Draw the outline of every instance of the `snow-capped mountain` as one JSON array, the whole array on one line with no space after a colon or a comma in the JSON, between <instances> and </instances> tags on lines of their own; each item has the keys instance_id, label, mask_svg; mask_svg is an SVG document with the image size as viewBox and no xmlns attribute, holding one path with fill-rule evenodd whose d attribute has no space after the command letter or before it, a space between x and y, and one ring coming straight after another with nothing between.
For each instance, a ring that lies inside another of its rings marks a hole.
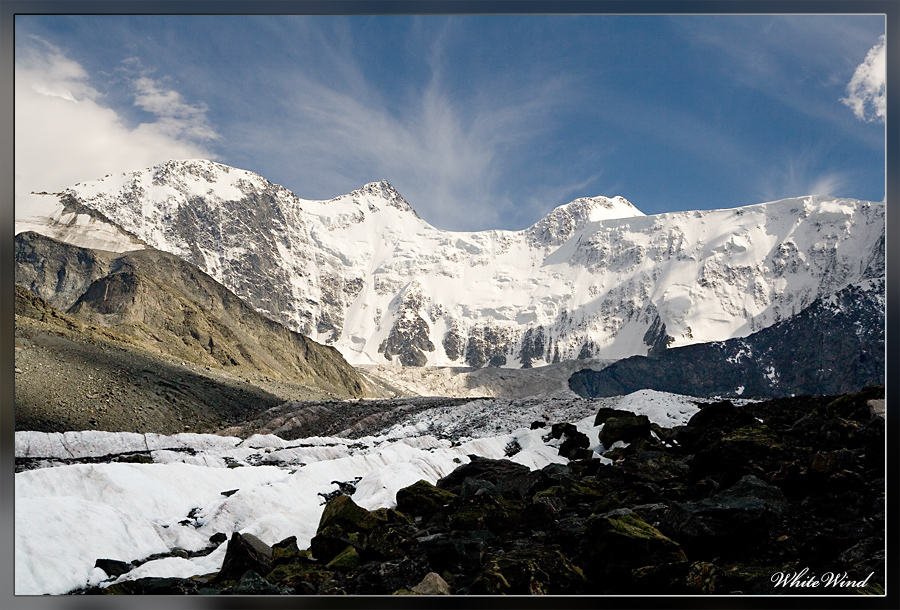
<instances>
[{"instance_id":1,"label":"snow-capped mountain","mask_svg":"<svg viewBox=\"0 0 900 610\"><path fill-rule=\"evenodd\" d=\"M335 345L352 364L449 365L527 367L576 358L619 359L673 346L743 337L798 313L813 302L884 268L884 204L819 196L804 197L729 209L645 215L623 198L587 197L559 207L528 229L450 233L427 224L386 180L328 201L305 200L256 174L205 160L172 161L141 171L103 178L66 189L55 209L44 195L17 203L17 229L60 233L65 222L70 242L96 234L97 218L113 222L120 228L111 249L133 249L142 243L178 255L201 268L264 314L323 343Z\"/></svg>"}]
</instances>

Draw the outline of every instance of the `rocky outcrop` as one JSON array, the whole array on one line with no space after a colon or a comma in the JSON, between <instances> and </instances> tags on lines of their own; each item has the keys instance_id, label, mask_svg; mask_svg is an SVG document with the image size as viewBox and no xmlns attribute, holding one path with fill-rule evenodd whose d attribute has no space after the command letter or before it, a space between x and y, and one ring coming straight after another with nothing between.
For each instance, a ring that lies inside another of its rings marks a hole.
<instances>
[{"instance_id":1,"label":"rocky outcrop","mask_svg":"<svg viewBox=\"0 0 900 610\"><path fill-rule=\"evenodd\" d=\"M660 350L647 357L637 356L618 361L601 370L585 370L574 373L569 382L570 388L583 397L603 397L628 394L643 388L701 397L721 396L763 398L817 393L832 394L855 391L865 386L884 383L885 348L884 277L852 285L829 297L818 299L796 316L743 338Z\"/></svg>"},{"instance_id":2,"label":"rocky outcrop","mask_svg":"<svg viewBox=\"0 0 900 610\"><path fill-rule=\"evenodd\" d=\"M89 592L245 593L278 591L284 594L411 594L614 595L883 594L885 583L884 417L872 414L869 404L884 397L883 388L868 388L861 393L839 397L805 396L737 406L724 402L707 405L684 426L633 440L629 445L605 452L608 460L580 459L534 471L509 461L474 458L435 484L420 481L397 492L397 507L365 510L344 494L327 502L310 550L302 550L289 538L261 555L272 557L271 566L247 563L247 571L166 581L143 579ZM224 565L230 568L248 553L229 544ZM790 584L811 578L819 580L818 589ZM608 425L618 418L614 412L597 413ZM562 438L569 426L562 422L556 429Z\"/></svg>"}]
</instances>

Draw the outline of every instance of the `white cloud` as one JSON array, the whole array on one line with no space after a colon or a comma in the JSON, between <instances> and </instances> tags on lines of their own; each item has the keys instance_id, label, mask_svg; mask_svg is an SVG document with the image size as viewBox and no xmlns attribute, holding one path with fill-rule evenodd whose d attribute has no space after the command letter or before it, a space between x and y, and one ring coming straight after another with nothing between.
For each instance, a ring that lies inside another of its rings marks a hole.
<instances>
[{"instance_id":1,"label":"white cloud","mask_svg":"<svg viewBox=\"0 0 900 610\"><path fill-rule=\"evenodd\" d=\"M77 182L94 179L108 174L140 169L173 158L209 158L213 155L200 143L216 138L216 134L207 121L204 107L187 104L177 92L161 89L152 79L137 79L134 83L136 105L156 115L153 121L130 128L116 111L103 105L103 96L90 84L88 72L77 62L69 58L58 48L36 37L30 37L16 52L15 75L15 190L17 194L35 191L59 191Z\"/></svg>"},{"instance_id":2,"label":"white cloud","mask_svg":"<svg viewBox=\"0 0 900 610\"><path fill-rule=\"evenodd\" d=\"M850 82L847 86L847 97L840 99L844 104L851 108L857 118L869 122L884 122L886 113L886 48L884 35L881 35L877 44L868 53L863 63L858 66Z\"/></svg>"},{"instance_id":3,"label":"white cloud","mask_svg":"<svg viewBox=\"0 0 900 610\"><path fill-rule=\"evenodd\" d=\"M171 137L180 137L185 136L199 140L217 139L217 135L207 121L205 105L191 105L185 102L182 97L177 91L161 89L153 79L144 76L139 78L134 82L135 92L135 105L158 116L157 124L159 131Z\"/></svg>"}]
</instances>

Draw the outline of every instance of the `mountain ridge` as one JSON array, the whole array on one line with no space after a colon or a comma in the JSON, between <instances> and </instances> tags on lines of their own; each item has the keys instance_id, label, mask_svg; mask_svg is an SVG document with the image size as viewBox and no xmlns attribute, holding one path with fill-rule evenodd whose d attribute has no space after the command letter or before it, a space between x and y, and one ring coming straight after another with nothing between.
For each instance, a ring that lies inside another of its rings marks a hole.
<instances>
[{"instance_id":1,"label":"mountain ridge","mask_svg":"<svg viewBox=\"0 0 900 610\"><path fill-rule=\"evenodd\" d=\"M197 265L264 314L320 342L336 346L352 364L528 367L577 358L618 359L663 348L744 336L796 314L815 300L858 280L872 261L884 256L884 205L879 203L829 197L802 197L742 207L645 216L624 198L581 198L558 207L529 228L519 231L449 232L427 224L386 180L326 201L305 200L255 174L208 161L167 162L163 165L75 186L64 192L152 246L175 254Z\"/></svg>"}]
</instances>

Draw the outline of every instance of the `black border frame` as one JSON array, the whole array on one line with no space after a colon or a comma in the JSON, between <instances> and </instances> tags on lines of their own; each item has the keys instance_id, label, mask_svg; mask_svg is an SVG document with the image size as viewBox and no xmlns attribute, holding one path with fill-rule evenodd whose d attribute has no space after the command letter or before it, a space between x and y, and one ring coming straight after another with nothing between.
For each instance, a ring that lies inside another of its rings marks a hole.
<instances>
[{"instance_id":1,"label":"black border frame","mask_svg":"<svg viewBox=\"0 0 900 610\"><path fill-rule=\"evenodd\" d=\"M261 0L255 3L248 0L3 0L0 4L0 218L1 284L11 288L14 282L14 15L24 14L443 14L884 14L887 45L887 111L885 137L887 235L900 235L900 41L900 2L893 0L485 0ZM900 246L888 240L886 251L886 373L893 373L886 384L887 474L886 540L887 544L887 595L866 597L735 596L687 597L471 597L428 598L359 596L343 598L321 597L144 597L14 596L14 446L14 290L0 290L0 458L0 607L29 609L58 608L199 608L468 608L588 608L605 607L654 608L900 608L898 567L896 559L900 525L897 467L900 463L900 413L897 384L893 383L898 371L900 295L897 274L900 267Z\"/></svg>"}]
</instances>

